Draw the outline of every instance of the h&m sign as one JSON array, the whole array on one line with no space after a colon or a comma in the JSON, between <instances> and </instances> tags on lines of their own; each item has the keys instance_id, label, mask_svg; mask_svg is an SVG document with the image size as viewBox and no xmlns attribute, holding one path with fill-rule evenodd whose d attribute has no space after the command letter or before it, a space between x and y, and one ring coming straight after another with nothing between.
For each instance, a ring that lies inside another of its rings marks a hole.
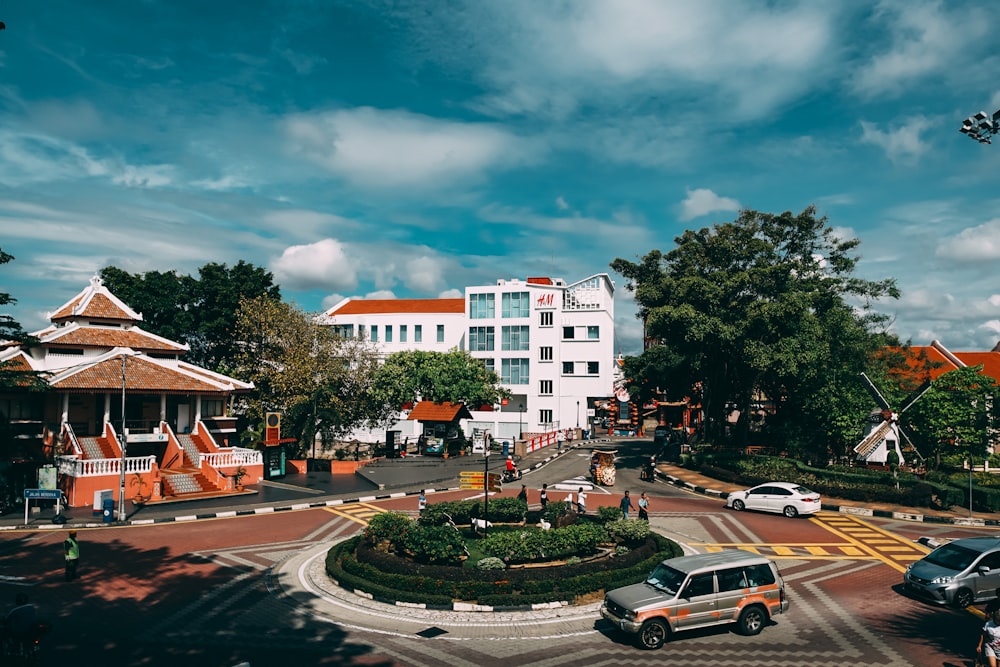
<instances>
[{"instance_id":1,"label":"h&m sign","mask_svg":"<svg viewBox=\"0 0 1000 667\"><path fill-rule=\"evenodd\" d=\"M539 295L536 300L536 308L547 307L554 307L554 294L550 292L548 293Z\"/></svg>"}]
</instances>

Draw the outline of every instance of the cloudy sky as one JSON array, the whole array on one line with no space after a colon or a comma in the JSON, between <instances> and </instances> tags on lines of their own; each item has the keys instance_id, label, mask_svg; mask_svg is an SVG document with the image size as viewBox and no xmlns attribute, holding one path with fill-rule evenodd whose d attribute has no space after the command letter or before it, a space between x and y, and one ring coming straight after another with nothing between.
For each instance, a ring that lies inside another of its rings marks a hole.
<instances>
[{"instance_id":1,"label":"cloudy sky","mask_svg":"<svg viewBox=\"0 0 1000 667\"><path fill-rule=\"evenodd\" d=\"M983 2L832 2L448 0L412 2L109 0L101 2L7 0L0 10L0 188L0 248L17 258L0 269L0 289L19 299L12 314L33 330L107 264L132 272L175 270L193 274L206 263L248 261L273 272L285 298L317 311L347 296L410 297L457 296L465 286L543 275L574 281L605 271L616 257L634 259L655 248L668 251L681 231L732 221L742 207L777 213L815 204L835 228L861 240L859 276L897 279L903 299L881 305L901 337L922 345L938 338L952 350L989 350L1000 340L1000 145L979 145L957 131L965 117L1000 107L1000 16ZM621 276L611 274L617 285L617 348L628 355L640 352L640 328Z\"/></svg>"}]
</instances>

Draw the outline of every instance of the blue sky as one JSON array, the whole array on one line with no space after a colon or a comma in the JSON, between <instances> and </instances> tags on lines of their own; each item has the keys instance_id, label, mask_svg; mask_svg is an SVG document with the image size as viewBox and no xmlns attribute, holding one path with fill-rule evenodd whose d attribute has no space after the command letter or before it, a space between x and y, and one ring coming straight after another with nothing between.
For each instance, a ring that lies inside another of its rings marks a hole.
<instances>
[{"instance_id":1,"label":"blue sky","mask_svg":"<svg viewBox=\"0 0 1000 667\"><path fill-rule=\"evenodd\" d=\"M733 220L740 208L797 212L813 203L842 234L861 239L859 276L897 279L904 297L881 305L900 336L922 346L937 338L952 350L989 350L1000 341L1000 145L980 145L957 132L964 117L1000 108L1000 15L983 2L647 2L639 1L259 2L6 0L0 7L7 30L0 33L0 248L17 258L0 269L0 289L19 299L12 315L32 330L109 263L128 271L171 270L194 274L204 263L247 261L272 270L284 296L310 311L331 306L344 296L411 297L459 296L463 287L508 278L549 275L572 281L605 271L616 257L634 259L655 248L668 251L681 231ZM640 326L620 275L617 283L617 348L628 355L641 351Z\"/></svg>"}]
</instances>

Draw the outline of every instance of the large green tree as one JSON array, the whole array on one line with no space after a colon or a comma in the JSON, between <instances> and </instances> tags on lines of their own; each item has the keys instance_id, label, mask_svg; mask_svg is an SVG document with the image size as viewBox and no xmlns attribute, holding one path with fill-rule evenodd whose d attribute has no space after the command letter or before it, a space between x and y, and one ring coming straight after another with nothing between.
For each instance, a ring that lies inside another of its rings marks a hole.
<instances>
[{"instance_id":1,"label":"large green tree","mask_svg":"<svg viewBox=\"0 0 1000 667\"><path fill-rule=\"evenodd\" d=\"M681 392L701 380L707 437L717 443L726 437L726 418L734 408L740 416L732 436L737 443L746 443L752 403L766 394L779 411L773 422L800 439L811 429L831 430L823 419L838 386L857 388L856 374L882 339L871 336L886 320L869 309L876 299L899 296L894 280L868 281L854 277L858 239L842 240L812 206L797 215L790 212L775 215L745 209L733 222L685 232L667 254L655 249L635 263L618 258L610 266L627 279L626 288L634 291L647 338L669 349L671 364L678 373L658 383ZM802 446L817 437L808 436Z\"/></svg>"},{"instance_id":2,"label":"large green tree","mask_svg":"<svg viewBox=\"0 0 1000 667\"><path fill-rule=\"evenodd\" d=\"M463 351L453 350L445 353L425 351L402 351L389 355L377 373L373 390L376 401L398 407L417 398L437 402L463 403L473 409L485 405L494 405L511 395L500 384L500 379L494 371L487 369L482 362Z\"/></svg>"},{"instance_id":3,"label":"large green tree","mask_svg":"<svg viewBox=\"0 0 1000 667\"><path fill-rule=\"evenodd\" d=\"M4 362L0 364L0 389L9 389L13 388L39 390L46 387L45 383L37 373L16 363ZM30 345L35 339L26 332L18 321L9 312L1 312L0 317L0 343L14 343L24 345ZM0 292L0 307L5 309L16 304L16 300L10 293ZM9 263L14 257L0 249L0 265Z\"/></svg>"},{"instance_id":4,"label":"large green tree","mask_svg":"<svg viewBox=\"0 0 1000 667\"><path fill-rule=\"evenodd\" d=\"M398 406L390 406L372 400L372 385L378 365L378 354L371 344L361 339L339 337L331 327L317 324L314 317L291 305L266 296L242 300L238 309L233 336L238 349L235 372L241 377L255 382L255 391L243 398L241 408L250 425L262 423L266 412L282 412L282 437L296 437L298 454L313 453L318 438L322 450L331 447L336 439L360 427L376 427L386 425Z\"/></svg>"},{"instance_id":5,"label":"large green tree","mask_svg":"<svg viewBox=\"0 0 1000 667\"><path fill-rule=\"evenodd\" d=\"M143 315L145 328L153 333L190 345L186 360L223 373L232 373L239 350L234 335L237 311L243 299L264 296L273 299L280 299L280 290L273 282L273 274L241 260L231 268L225 264L209 263L199 269L199 278L179 275L175 272L148 272L140 274L130 274L115 267L106 267L99 272L109 290Z\"/></svg>"},{"instance_id":6,"label":"large green tree","mask_svg":"<svg viewBox=\"0 0 1000 667\"><path fill-rule=\"evenodd\" d=\"M902 425L922 455L940 466L942 457L956 454L981 459L988 456L988 446L1000 426L1000 386L995 379L982 373L983 366L960 368L943 374L933 382L930 389L901 416Z\"/></svg>"}]
</instances>

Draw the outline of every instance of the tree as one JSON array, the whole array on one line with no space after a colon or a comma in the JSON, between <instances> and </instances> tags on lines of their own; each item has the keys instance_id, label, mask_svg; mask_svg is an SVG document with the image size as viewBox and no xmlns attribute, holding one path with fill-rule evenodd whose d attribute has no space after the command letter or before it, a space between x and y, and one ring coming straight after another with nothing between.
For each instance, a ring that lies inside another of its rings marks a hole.
<instances>
[{"instance_id":1,"label":"tree","mask_svg":"<svg viewBox=\"0 0 1000 667\"><path fill-rule=\"evenodd\" d=\"M983 365L972 367L963 367L943 374L936 379L926 394L906 412L904 426L923 456L940 466L942 457L953 455L988 457L988 447L990 439L1000 425L1000 386L995 379L982 373Z\"/></svg>"},{"instance_id":2,"label":"tree","mask_svg":"<svg viewBox=\"0 0 1000 667\"><path fill-rule=\"evenodd\" d=\"M499 403L502 398L510 398L510 393L501 386L499 378L495 372L486 368L484 364L464 351L453 350L446 353L423 351L401 351L388 356L376 375L374 386L374 400L398 408L406 403L418 399L440 402L462 403L473 408Z\"/></svg>"},{"instance_id":3,"label":"tree","mask_svg":"<svg viewBox=\"0 0 1000 667\"><path fill-rule=\"evenodd\" d=\"M41 390L47 386L38 373L14 361L0 362L0 389L18 389ZM25 332L19 323L10 313L0 313L0 351L4 347L3 343L11 343L30 346L36 339ZM6 292L0 292L0 307L16 305L16 299ZM9 263L14 257L0 249L0 265Z\"/></svg>"},{"instance_id":4,"label":"tree","mask_svg":"<svg viewBox=\"0 0 1000 667\"><path fill-rule=\"evenodd\" d=\"M169 339L188 344L190 348L185 360L224 373L232 373L238 352L233 334L235 329L237 312L242 300L263 295L273 299L280 299L280 289L273 284L273 274L241 260L231 268L225 264L209 263L199 269L199 278L178 275L174 272L150 272L132 275L115 267L106 267L99 272L107 288L144 317L144 327L151 332Z\"/></svg>"},{"instance_id":5,"label":"tree","mask_svg":"<svg viewBox=\"0 0 1000 667\"><path fill-rule=\"evenodd\" d=\"M894 280L868 281L852 277L857 260L852 254L859 240L841 240L811 206L798 215L787 212L778 215L743 210L734 222L687 232L675 239L676 247L666 254L653 250L636 263L617 258L610 266L627 279L626 288L634 291L648 339L669 349L685 376L665 378L660 384L682 389L702 380L707 439L718 442L726 437L727 417L734 408L740 415L732 438L738 443L746 443L752 403L764 394L777 406L776 422L808 428L803 420L795 421L806 405L803 397L820 395L833 367L849 359L859 370L874 341L867 340L868 332L885 323L885 318L869 311L872 301L884 297L899 298ZM831 339L831 333L847 336L848 345ZM846 304L848 296L860 302L857 311ZM813 404L809 412L819 412L819 404Z\"/></svg>"},{"instance_id":6,"label":"tree","mask_svg":"<svg viewBox=\"0 0 1000 667\"><path fill-rule=\"evenodd\" d=\"M255 383L255 391L242 400L241 409L250 425L262 423L266 412L281 411L283 436L296 438L299 455L312 451L318 437L324 450L331 447L336 439L362 426L376 426L388 423L395 409L372 400L372 384L379 359L374 348L364 340L339 337L331 327L316 324L315 318L292 306L265 295L241 301L238 309L233 339L238 353L235 358L237 374Z\"/></svg>"}]
</instances>

